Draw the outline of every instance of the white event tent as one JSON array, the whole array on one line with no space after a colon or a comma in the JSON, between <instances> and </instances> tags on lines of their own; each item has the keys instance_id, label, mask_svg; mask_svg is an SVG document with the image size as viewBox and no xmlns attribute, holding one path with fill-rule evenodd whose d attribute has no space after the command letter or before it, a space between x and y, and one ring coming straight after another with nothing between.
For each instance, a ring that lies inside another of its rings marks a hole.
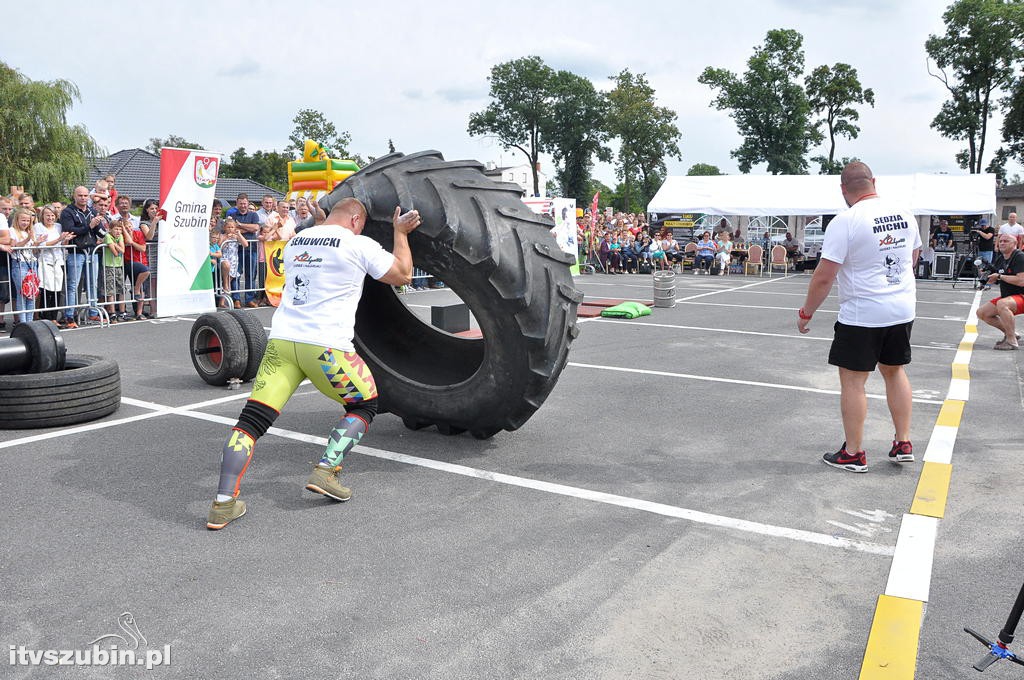
<instances>
[{"instance_id":1,"label":"white event tent","mask_svg":"<svg viewBox=\"0 0 1024 680\"><path fill-rule=\"evenodd\" d=\"M835 175L728 175L724 176L669 176L648 205L649 214L703 213L719 215L769 216L788 215L824 215L835 214L847 208L839 188L839 177ZM906 175L884 175L876 177L876 188L880 196L901 203L917 215L985 215L994 213L996 206L996 179L994 174L958 175L942 175L917 173Z\"/></svg>"}]
</instances>

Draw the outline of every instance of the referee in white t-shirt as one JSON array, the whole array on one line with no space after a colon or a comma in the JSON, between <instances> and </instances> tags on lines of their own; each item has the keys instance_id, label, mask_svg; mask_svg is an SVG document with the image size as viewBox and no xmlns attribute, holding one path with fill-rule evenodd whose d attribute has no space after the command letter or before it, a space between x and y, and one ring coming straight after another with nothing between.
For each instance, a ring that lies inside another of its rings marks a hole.
<instances>
[{"instance_id":1,"label":"referee in white t-shirt","mask_svg":"<svg viewBox=\"0 0 1024 680\"><path fill-rule=\"evenodd\" d=\"M916 309L916 289L913 273L921 248L921 239L916 219L910 211L878 197L870 168L860 161L845 166L841 176L841 190L849 208L836 216L829 225L824 238L820 262L812 277L804 305L798 312L798 330L807 334L810 320L837 280L840 308L828 363L838 366L841 388L841 411L846 440L837 452L823 455L826 464L853 472L867 472L866 454L863 448L863 430L867 412L866 381L877 366L885 382L888 403L895 431L889 458L893 462L914 462L909 433L912 407L911 385L903 367L911 361L910 336Z\"/></svg>"}]
</instances>

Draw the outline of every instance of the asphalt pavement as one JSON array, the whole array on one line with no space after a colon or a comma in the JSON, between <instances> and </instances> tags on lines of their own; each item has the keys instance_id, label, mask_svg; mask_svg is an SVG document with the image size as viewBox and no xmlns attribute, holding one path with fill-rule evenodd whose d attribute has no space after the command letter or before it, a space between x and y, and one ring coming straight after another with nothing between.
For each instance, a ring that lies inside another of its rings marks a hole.
<instances>
[{"instance_id":1,"label":"asphalt pavement","mask_svg":"<svg viewBox=\"0 0 1024 680\"><path fill-rule=\"evenodd\" d=\"M335 405L304 384L257 447L241 489L249 514L218 533L205 530L205 515L216 489L220 448L248 393L208 386L197 377L187 353L192 316L64 332L69 351L114 357L121 366L124 402L118 413L92 424L51 430L0 432L0 626L10 657L0 664L1 677L434 678L639 678L848 679L859 673L878 598L885 590L902 518L909 510L976 291L944 282L920 282L910 372L915 399L912 431L919 462L898 466L885 460L892 434L879 376L869 379L868 474L849 474L821 464L820 456L841 443L837 374L826 362L837 300L830 296L804 337L795 328L809 276L707 277L677 276L677 305L633 321L586 319L561 377L544 406L521 429L484 440L406 429L395 415L382 414L344 465L343 479L355 496L338 505L303 490L304 481L339 413ZM995 352L996 331L982 327L970 359L970 393L953 451L953 472L946 512L939 525L917 659L918 679L974 677L970 666L985 650L961 630L966 625L995 636L1022 582L1018 458L1024 397L1020 352ZM85 650L94 639L117 633L121 648L170 650L170 663L154 667L40 667L10 663L23 650ZM587 298L652 299L650 275L591 275L576 278ZM407 293L406 303L422 317L456 295L448 289ZM269 327L272 309L252 310ZM1016 668L1002 667L992 677L1011 677Z\"/></svg>"}]
</instances>

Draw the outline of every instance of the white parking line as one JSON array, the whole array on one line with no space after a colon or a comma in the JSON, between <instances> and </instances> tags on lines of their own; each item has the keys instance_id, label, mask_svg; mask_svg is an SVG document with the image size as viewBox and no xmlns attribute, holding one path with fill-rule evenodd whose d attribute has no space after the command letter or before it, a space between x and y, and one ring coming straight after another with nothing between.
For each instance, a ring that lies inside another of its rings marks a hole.
<instances>
[{"instance_id":1,"label":"white parking line","mask_svg":"<svg viewBox=\"0 0 1024 680\"><path fill-rule=\"evenodd\" d=\"M634 325L718 333L749 335L757 336L787 338L801 340L824 341L831 342L834 338L828 337L819 337L807 335L775 333L730 329L691 326L671 324L662 324L621 319L614 319L593 317L587 320L597 321L602 323L618 325ZM911 345L912 348L921 349L931 349L947 351L956 351L956 346L947 346Z\"/></svg>"},{"instance_id":2,"label":"white parking line","mask_svg":"<svg viewBox=\"0 0 1024 680\"><path fill-rule=\"evenodd\" d=\"M652 370L568 362L568 366L601 370L680 378L702 381L726 383L814 393L820 394L839 395L840 391L763 382L680 373ZM912 402L917 403L941 405L944 401L930 399L914 398ZM886 395L868 394L867 399L886 400Z\"/></svg>"},{"instance_id":3,"label":"white parking line","mask_svg":"<svg viewBox=\"0 0 1024 680\"><path fill-rule=\"evenodd\" d=\"M772 525L587 489L473 468L360 445L353 448L354 453L478 479L596 502L727 529L876 555L893 556L894 547L809 531ZM249 393L241 392L237 394L178 407L172 407L130 398L121 398L124 404L153 410L150 413L61 430L57 432L17 439L0 444L0 448L8 448L49 438L116 426L134 421L168 415L183 416L229 426L235 425L236 419L197 411L200 407L219 404L248 397ZM327 445L327 438L275 427L271 427L266 434L321 446Z\"/></svg>"},{"instance_id":4,"label":"white parking line","mask_svg":"<svg viewBox=\"0 0 1024 680\"><path fill-rule=\"evenodd\" d=\"M358 445L351 449L354 453L478 479L632 509L650 513L728 529L877 555L892 556L894 547L814 532L772 525L735 518L571 486L500 473ZM235 419L195 411L190 408L164 409L161 414L185 416L230 426L235 424ZM325 447L328 441L325 437L271 427L268 434Z\"/></svg>"},{"instance_id":5,"label":"white parking line","mask_svg":"<svg viewBox=\"0 0 1024 680\"><path fill-rule=\"evenodd\" d=\"M677 299L676 302L685 304L698 305L733 307L748 309L754 308L760 310L780 310L796 312L799 308L793 307L764 306L760 305L753 307L749 304L724 303L702 302L691 302L696 297L703 297L701 296L692 296L694 297ZM915 320L951 321L959 323L964 323L964 318L951 316L943 317L936 317L916 316ZM817 309L816 313L838 314L838 310Z\"/></svg>"}]
</instances>

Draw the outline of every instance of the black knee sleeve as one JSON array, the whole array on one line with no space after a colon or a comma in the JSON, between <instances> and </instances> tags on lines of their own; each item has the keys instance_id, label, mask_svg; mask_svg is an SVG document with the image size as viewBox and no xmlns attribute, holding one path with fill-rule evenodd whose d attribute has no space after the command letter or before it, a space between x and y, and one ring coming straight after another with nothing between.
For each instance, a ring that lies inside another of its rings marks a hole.
<instances>
[{"instance_id":1,"label":"black knee sleeve","mask_svg":"<svg viewBox=\"0 0 1024 680\"><path fill-rule=\"evenodd\" d=\"M249 434L255 441L264 435L279 415L279 412L264 404L250 399L246 403L235 427Z\"/></svg>"},{"instance_id":2,"label":"black knee sleeve","mask_svg":"<svg viewBox=\"0 0 1024 680\"><path fill-rule=\"evenodd\" d=\"M366 423L368 427L373 420L378 411L378 400L375 398L373 399L348 405L346 405L346 413L350 415L355 415L363 419Z\"/></svg>"}]
</instances>

